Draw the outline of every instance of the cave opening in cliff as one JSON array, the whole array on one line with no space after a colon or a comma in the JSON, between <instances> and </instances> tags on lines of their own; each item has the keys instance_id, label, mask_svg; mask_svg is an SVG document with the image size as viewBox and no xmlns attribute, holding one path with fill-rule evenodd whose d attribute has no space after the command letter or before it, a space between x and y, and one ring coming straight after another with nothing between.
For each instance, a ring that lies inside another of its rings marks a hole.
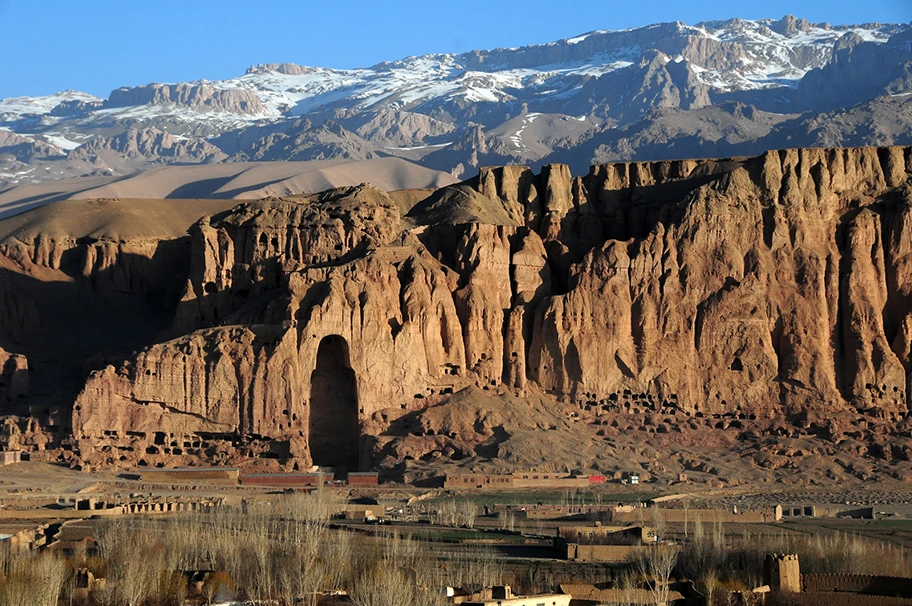
<instances>
[{"instance_id":1,"label":"cave opening in cliff","mask_svg":"<svg viewBox=\"0 0 912 606\"><path fill-rule=\"evenodd\" d=\"M311 376L311 403L309 426L309 437L311 456L315 465L330 466L344 472L358 471L360 436L357 387L355 373L351 367L348 344L342 336L332 335L323 338L319 344L315 369Z\"/></svg>"}]
</instances>

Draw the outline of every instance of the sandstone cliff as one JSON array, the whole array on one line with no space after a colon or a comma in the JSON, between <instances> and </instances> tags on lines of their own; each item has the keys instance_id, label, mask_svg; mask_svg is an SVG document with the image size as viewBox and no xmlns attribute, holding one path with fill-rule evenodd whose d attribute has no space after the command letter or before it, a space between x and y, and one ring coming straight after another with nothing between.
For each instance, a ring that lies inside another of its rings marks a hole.
<instances>
[{"instance_id":1,"label":"sandstone cliff","mask_svg":"<svg viewBox=\"0 0 912 606\"><path fill-rule=\"evenodd\" d=\"M184 235L200 211L217 212L231 207L232 201L144 201L92 200L51 205L0 222L0 346L9 353L0 356L4 376L0 378L0 414L20 417L16 424L24 433L22 443L29 443L36 427L53 435L52 446L60 449L69 438L74 399L85 386L87 373L111 363L121 364L124 357L156 341L156 335L168 328L189 267L190 239ZM54 456L70 457L69 451L58 450Z\"/></svg>"},{"instance_id":2,"label":"sandstone cliff","mask_svg":"<svg viewBox=\"0 0 912 606\"><path fill-rule=\"evenodd\" d=\"M170 329L175 338L148 347L121 366L112 366L91 376L73 410L73 429L84 464L131 462L175 464L188 460L249 461L251 457L293 465L367 466L375 454L362 434L380 433L396 411L421 410L464 388L530 394L624 414L661 414L695 418L716 415L771 419L821 414L860 414L889 421L907 413L912 337L909 254L912 250L912 148L772 151L756 158L601 165L574 179L565 165L546 166L538 175L523 167L488 168L466 183L434 192L383 192L365 184L315 195L248 202L216 217L204 217L192 228L188 277Z\"/></svg>"}]
</instances>

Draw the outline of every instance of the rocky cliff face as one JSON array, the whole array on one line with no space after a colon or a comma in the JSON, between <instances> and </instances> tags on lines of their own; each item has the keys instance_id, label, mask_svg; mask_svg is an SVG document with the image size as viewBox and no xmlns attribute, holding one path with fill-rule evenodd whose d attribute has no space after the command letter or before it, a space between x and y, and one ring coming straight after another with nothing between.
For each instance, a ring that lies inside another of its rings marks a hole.
<instances>
[{"instance_id":1,"label":"rocky cliff face","mask_svg":"<svg viewBox=\"0 0 912 606\"><path fill-rule=\"evenodd\" d=\"M123 365L94 373L74 406L73 429L83 464L171 463L189 460L240 461L252 457L299 467L316 463L349 468L371 464L368 434L380 432L381 420L447 400L450 394L468 387L632 414L660 413L694 418L721 414L770 419L821 413L863 415L888 420L907 414L912 343L912 185L912 148L771 151L756 158L598 165L584 177L572 177L566 165L550 165L537 174L524 167L487 168L471 181L434 192L383 192L365 184L312 196L248 202L217 218L203 217L192 230L188 278L170 332L177 337L148 347Z\"/></svg>"},{"instance_id":2,"label":"rocky cliff face","mask_svg":"<svg viewBox=\"0 0 912 606\"><path fill-rule=\"evenodd\" d=\"M189 265L189 239L121 236L95 238L61 233L68 212L62 212L44 225L48 232L32 234L27 227L0 243L0 341L4 351L0 351L0 415L14 417L5 425L0 424L0 445L12 448L58 449L53 456L69 459L70 453L60 448L69 439L74 400L84 387L88 372L123 359L123 355L155 340L155 335L167 327ZM110 207L112 203L86 203L70 226L77 225L91 212L91 206ZM6 443L2 431L7 425L14 433ZM113 207L107 221L118 224Z\"/></svg>"},{"instance_id":3,"label":"rocky cliff face","mask_svg":"<svg viewBox=\"0 0 912 606\"><path fill-rule=\"evenodd\" d=\"M167 132L152 128L130 129L123 133L110 137L99 137L71 151L68 155L68 160L86 162L96 166L105 166L109 163L115 165L128 161L142 161L159 164L179 162L192 163L203 163L219 161L227 157L219 148L200 138L176 138Z\"/></svg>"},{"instance_id":4,"label":"rocky cliff face","mask_svg":"<svg viewBox=\"0 0 912 606\"><path fill-rule=\"evenodd\" d=\"M274 133L260 139L252 152L243 152L231 157L231 161L299 161L341 159L356 161L365 160L373 158L378 148L354 133L350 132L335 122L328 121L316 127L308 120L302 119L294 122L286 132Z\"/></svg>"},{"instance_id":5,"label":"rocky cliff face","mask_svg":"<svg viewBox=\"0 0 912 606\"><path fill-rule=\"evenodd\" d=\"M19 354L12 354L0 349L0 399L7 408L17 399L25 397L29 391L28 363L26 357Z\"/></svg>"},{"instance_id":6,"label":"rocky cliff face","mask_svg":"<svg viewBox=\"0 0 912 606\"><path fill-rule=\"evenodd\" d=\"M58 156L64 153L52 145L17 135L10 131L0 130L0 156L6 156L23 163L28 162L35 158L46 158L50 156Z\"/></svg>"},{"instance_id":7,"label":"rocky cliff face","mask_svg":"<svg viewBox=\"0 0 912 606\"><path fill-rule=\"evenodd\" d=\"M221 90L202 84L179 83L181 84L152 84L130 88L120 88L113 91L105 104L107 108L130 107L134 106L172 104L204 110L244 114L265 114L267 110L254 92L242 90Z\"/></svg>"}]
</instances>

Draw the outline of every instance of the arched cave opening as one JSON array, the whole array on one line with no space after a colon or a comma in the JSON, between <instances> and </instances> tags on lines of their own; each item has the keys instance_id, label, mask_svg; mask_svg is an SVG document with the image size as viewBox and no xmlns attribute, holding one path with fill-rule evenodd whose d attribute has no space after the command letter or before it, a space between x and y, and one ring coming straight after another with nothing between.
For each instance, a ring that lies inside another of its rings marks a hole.
<instances>
[{"instance_id":1,"label":"arched cave opening","mask_svg":"<svg viewBox=\"0 0 912 606\"><path fill-rule=\"evenodd\" d=\"M311 454L314 464L333 467L342 472L358 471L360 436L357 387L355 374L351 367L348 344L342 336L332 335L323 338L319 344L315 369L311 376L311 388L309 430L309 439Z\"/></svg>"}]
</instances>

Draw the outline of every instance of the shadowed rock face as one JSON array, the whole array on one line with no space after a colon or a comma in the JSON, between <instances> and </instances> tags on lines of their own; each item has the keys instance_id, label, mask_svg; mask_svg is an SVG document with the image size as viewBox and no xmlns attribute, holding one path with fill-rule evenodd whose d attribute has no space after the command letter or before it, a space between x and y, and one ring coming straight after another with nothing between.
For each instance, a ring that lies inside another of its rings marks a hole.
<instances>
[{"instance_id":1,"label":"shadowed rock face","mask_svg":"<svg viewBox=\"0 0 912 606\"><path fill-rule=\"evenodd\" d=\"M580 179L562 165L546 166L538 175L523 167L486 168L472 181L424 195L388 194L366 185L309 196L244 203L221 215L201 219L192 230L188 277L170 329L176 338L147 347L117 369L113 365L92 375L75 404L72 425L83 464L165 463L266 458L301 467L316 463L352 468L365 461L356 425L388 410L420 410L465 387L545 395L569 402L693 415L737 413L764 418L857 411L886 419L906 414L912 344L912 148L858 149L772 151L756 158L598 165ZM166 445L152 443L156 432L167 434Z\"/></svg>"},{"instance_id":2,"label":"shadowed rock face","mask_svg":"<svg viewBox=\"0 0 912 606\"><path fill-rule=\"evenodd\" d=\"M329 336L323 338L318 349L316 366L311 378L311 390L309 432L310 451L314 464L352 471L358 468L360 434L358 420L358 401L355 373L350 367L347 343L340 336Z\"/></svg>"}]
</instances>

